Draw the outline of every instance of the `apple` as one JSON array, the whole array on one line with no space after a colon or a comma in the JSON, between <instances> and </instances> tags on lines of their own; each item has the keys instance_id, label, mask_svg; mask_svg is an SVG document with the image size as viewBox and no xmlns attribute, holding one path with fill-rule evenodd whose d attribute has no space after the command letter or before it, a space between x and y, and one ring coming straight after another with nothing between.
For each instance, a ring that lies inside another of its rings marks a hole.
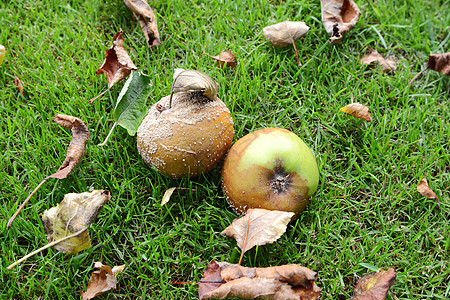
<instances>
[{"instance_id":1,"label":"apple","mask_svg":"<svg viewBox=\"0 0 450 300\"><path fill-rule=\"evenodd\" d=\"M280 128L264 128L251 133L238 140L231 148L225 160L222 172L222 186L228 202L239 215L251 208L259 208L293 212L297 215L307 207L309 199L317 190L319 179L319 173L317 163L313 154L306 144L295 134L288 130Z\"/></svg>"}]
</instances>

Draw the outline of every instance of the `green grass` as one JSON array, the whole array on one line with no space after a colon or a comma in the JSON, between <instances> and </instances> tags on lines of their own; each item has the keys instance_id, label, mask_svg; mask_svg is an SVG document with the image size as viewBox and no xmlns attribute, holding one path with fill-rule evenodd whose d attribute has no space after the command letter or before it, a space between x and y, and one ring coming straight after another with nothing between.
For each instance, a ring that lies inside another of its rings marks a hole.
<instances>
[{"instance_id":1,"label":"green grass","mask_svg":"<svg viewBox=\"0 0 450 300\"><path fill-rule=\"evenodd\" d=\"M297 263L319 272L323 299L349 299L359 277L378 269L394 268L399 276L387 299L450 299L450 226L449 222L450 144L449 78L429 70L409 87L408 81L426 65L428 54L450 51L450 1L358 1L362 14L360 21L339 45L331 45L321 23L319 1L161 1L151 4L157 14L163 44L155 51L148 49L138 24L121 1L71 1L41 0L0 2L0 41L7 49L7 57L0 69L0 190L0 266L0 299L79 299L78 291L86 288L94 260L110 265L127 264L127 270L120 277L117 290L104 295L99 299L196 299L197 285L172 285L172 281L198 281L211 258L237 263L240 253L234 241L219 234L236 216L227 205L220 187L220 167L198 178L172 180L147 167L137 152L135 137L128 136L124 128L117 128L107 146L99 148L113 123L112 109L123 82L92 104L87 101L107 88L105 76L95 76L114 35L121 27L124 32L125 46L136 65L153 78L153 89L148 105L169 94L174 68L188 68L206 72L220 84L219 96L231 110L235 123L235 140L256 129L274 126L290 129L299 135L315 153L321 173L319 189L308 207L276 243L251 249L244 257L244 266L267 266ZM58 204L66 193L85 192L90 188L111 190L112 198L90 229L94 247L75 255L64 255L53 249L40 253L12 271L7 271L6 266L47 242L41 221L43 211ZM64 159L71 136L69 131L52 122L56 112L80 117L89 127L90 137L85 158L69 177L63 180L50 179L32 199L10 229L6 231L6 222L36 185L46 176L55 172ZM307 35L296 43L303 66L297 66L293 48L274 49L262 36L262 27L288 19L305 21L311 28ZM383 74L379 68L366 69L358 61L370 48L396 59L400 68L393 74ZM340 112L339 108L353 101L368 105L374 122L368 123ZM236 68L221 70L203 52L215 55L229 48L239 60ZM441 205L420 196L415 189L419 181L425 175L439 197ZM159 206L164 191L173 186L186 187L194 190L177 190L166 207ZM28 97L21 97L14 85L14 74L22 80Z\"/></svg>"}]
</instances>

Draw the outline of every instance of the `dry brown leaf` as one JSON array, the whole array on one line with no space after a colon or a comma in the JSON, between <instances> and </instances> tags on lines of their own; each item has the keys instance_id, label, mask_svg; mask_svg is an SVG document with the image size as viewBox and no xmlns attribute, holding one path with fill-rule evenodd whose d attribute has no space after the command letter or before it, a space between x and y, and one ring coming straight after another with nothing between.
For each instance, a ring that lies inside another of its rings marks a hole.
<instances>
[{"instance_id":1,"label":"dry brown leaf","mask_svg":"<svg viewBox=\"0 0 450 300\"><path fill-rule=\"evenodd\" d=\"M304 22L298 22L287 21L268 26L263 28L263 34L266 38L273 46L280 47L285 47L293 43L300 38L304 36L308 32L309 28Z\"/></svg>"},{"instance_id":2,"label":"dry brown leaf","mask_svg":"<svg viewBox=\"0 0 450 300\"><path fill-rule=\"evenodd\" d=\"M330 42L334 44L339 42L343 37L343 35L353 28L358 21L361 13L356 3L352 0L321 0L321 6L322 22L324 26L326 31L330 36Z\"/></svg>"},{"instance_id":3,"label":"dry brown leaf","mask_svg":"<svg viewBox=\"0 0 450 300\"><path fill-rule=\"evenodd\" d=\"M61 114L57 114L53 121L62 126L71 130L72 134L72 139L67 149L66 157L59 169L55 173L44 178L41 182L24 201L8 222L7 228L9 228L14 220L26 204L38 189L50 178L64 179L79 163L82 159L85 153L87 141L89 136L89 132L87 127L82 120L76 117Z\"/></svg>"},{"instance_id":4,"label":"dry brown leaf","mask_svg":"<svg viewBox=\"0 0 450 300\"><path fill-rule=\"evenodd\" d=\"M24 93L24 88L22 82L18 76L16 75L14 75L14 83L17 89L23 97Z\"/></svg>"},{"instance_id":5,"label":"dry brown leaf","mask_svg":"<svg viewBox=\"0 0 450 300\"><path fill-rule=\"evenodd\" d=\"M423 196L430 199L438 199L437 195L434 192L429 186L426 178L425 177L421 179L419 184L417 187L417 191Z\"/></svg>"},{"instance_id":6,"label":"dry brown leaf","mask_svg":"<svg viewBox=\"0 0 450 300\"><path fill-rule=\"evenodd\" d=\"M369 113L369 108L366 106L359 103L352 103L348 105L339 109L345 113L351 114L353 116L367 121L370 122L372 121L372 118Z\"/></svg>"},{"instance_id":7,"label":"dry brown leaf","mask_svg":"<svg viewBox=\"0 0 450 300\"><path fill-rule=\"evenodd\" d=\"M57 171L53 174L48 177L53 178L63 179L73 170L75 166L79 164L84 155L86 151L86 146L89 135L89 132L87 127L82 120L76 117L61 114L57 114L53 121L62 126L71 130L72 134L72 139L68 147L66 157L64 161Z\"/></svg>"},{"instance_id":8,"label":"dry brown leaf","mask_svg":"<svg viewBox=\"0 0 450 300\"><path fill-rule=\"evenodd\" d=\"M395 61L391 59L386 59L380 54L375 50L371 50L369 54L366 56L362 57L360 61L362 65L363 64L369 64L369 65L373 64L377 61L379 63L381 67L383 72L387 73L396 70Z\"/></svg>"},{"instance_id":9,"label":"dry brown leaf","mask_svg":"<svg viewBox=\"0 0 450 300\"><path fill-rule=\"evenodd\" d=\"M133 13L135 17L139 22L140 26L147 41L148 48L155 47L161 45L160 36L158 29L156 17L154 12L148 4L146 0L124 0L126 5Z\"/></svg>"},{"instance_id":10,"label":"dry brown leaf","mask_svg":"<svg viewBox=\"0 0 450 300\"><path fill-rule=\"evenodd\" d=\"M307 268L296 265L288 265L264 268L248 268L226 262L218 262L212 261L208 266L202 279L199 284L199 299L222 299L226 297L238 297L244 299L251 299L264 296L264 299L274 299L278 300L291 299L317 299L320 293L320 288L314 283L317 279L317 273Z\"/></svg>"},{"instance_id":11,"label":"dry brown leaf","mask_svg":"<svg viewBox=\"0 0 450 300\"><path fill-rule=\"evenodd\" d=\"M78 194L74 193L66 194L62 202L55 207L45 211L42 218L44 229L47 235L47 239L50 244L53 241L61 239L84 229L94 222L103 205L111 198L110 192L103 190L97 190ZM91 244L88 230L78 235L60 243L54 246L58 251L69 254L73 254L89 248Z\"/></svg>"},{"instance_id":12,"label":"dry brown leaf","mask_svg":"<svg viewBox=\"0 0 450 300\"><path fill-rule=\"evenodd\" d=\"M294 215L292 212L276 211L261 209L249 209L244 217L233 220L232 224L224 230L221 234L234 238L237 242L238 247L242 250L241 257L239 263L241 262L243 254L255 246L264 245L276 241L286 230L287 225Z\"/></svg>"},{"instance_id":13,"label":"dry brown leaf","mask_svg":"<svg viewBox=\"0 0 450 300\"><path fill-rule=\"evenodd\" d=\"M428 62L426 68L420 72L411 80L409 84L410 84L417 79L417 77L421 75L422 73L428 69L434 70L435 71L440 72L445 75L450 76L450 52L446 52L448 53L436 54L431 54L430 53Z\"/></svg>"},{"instance_id":14,"label":"dry brown leaf","mask_svg":"<svg viewBox=\"0 0 450 300\"><path fill-rule=\"evenodd\" d=\"M225 67L223 66L231 67L235 67L237 62L236 58L229 49L226 51L221 51L221 53L217 56L212 56L208 54L205 51L204 55L205 54L212 58L216 60L217 62L218 67Z\"/></svg>"},{"instance_id":15,"label":"dry brown leaf","mask_svg":"<svg viewBox=\"0 0 450 300\"><path fill-rule=\"evenodd\" d=\"M381 271L373 273L366 275L359 280L354 290L354 300L382 300L386 299L387 294L390 288L395 282L396 276L396 272L391 267L386 271Z\"/></svg>"},{"instance_id":16,"label":"dry brown leaf","mask_svg":"<svg viewBox=\"0 0 450 300\"><path fill-rule=\"evenodd\" d=\"M113 46L109 49L105 51L106 57L101 67L96 72L97 75L103 73L107 76L108 88L110 88L115 84L129 75L133 70L137 70L137 68L132 61L124 47L123 38L123 32L119 31L113 38Z\"/></svg>"},{"instance_id":17,"label":"dry brown leaf","mask_svg":"<svg viewBox=\"0 0 450 300\"><path fill-rule=\"evenodd\" d=\"M112 270L108 265L104 265L100 262L94 262L94 268L101 269L92 272L87 288L85 292L80 291L83 300L87 300L92 299L112 289L116 289L117 282L115 277L125 269L125 265L118 266L114 266Z\"/></svg>"}]
</instances>

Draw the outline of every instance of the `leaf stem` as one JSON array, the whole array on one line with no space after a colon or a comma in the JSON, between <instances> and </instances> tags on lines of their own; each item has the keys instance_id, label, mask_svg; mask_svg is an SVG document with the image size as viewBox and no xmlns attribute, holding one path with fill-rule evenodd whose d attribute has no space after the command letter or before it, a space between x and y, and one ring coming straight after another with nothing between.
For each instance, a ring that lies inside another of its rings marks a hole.
<instances>
[{"instance_id":1,"label":"leaf stem","mask_svg":"<svg viewBox=\"0 0 450 300\"><path fill-rule=\"evenodd\" d=\"M48 248L53 246L66 240L74 237L82 233L88 229L87 225L86 227L80 230L79 231L67 236L52 242L28 254L23 257L17 261L7 267L8 271L12 269L32 256Z\"/></svg>"},{"instance_id":2,"label":"leaf stem","mask_svg":"<svg viewBox=\"0 0 450 300\"><path fill-rule=\"evenodd\" d=\"M110 87L106 90L101 93L97 96L93 98L90 100L88 101L91 103L95 100L102 96L108 91L110 90L112 86Z\"/></svg>"},{"instance_id":3,"label":"leaf stem","mask_svg":"<svg viewBox=\"0 0 450 300\"><path fill-rule=\"evenodd\" d=\"M296 57L298 64L298 66L302 66L302 65L299 59L298 52L296 47L295 42L292 35L291 34L288 27L286 23L285 24L286 28L292 42L294 49Z\"/></svg>"},{"instance_id":4,"label":"leaf stem","mask_svg":"<svg viewBox=\"0 0 450 300\"><path fill-rule=\"evenodd\" d=\"M413 77L413 78L409 83L410 86L423 72L424 72L429 69L429 68L428 64L427 67L423 70L421 71Z\"/></svg>"},{"instance_id":5,"label":"leaf stem","mask_svg":"<svg viewBox=\"0 0 450 300\"><path fill-rule=\"evenodd\" d=\"M39 184L24 201L14 214L9 220L7 224L7 229L9 229L17 216L27 203L31 198L37 191L50 177L47 177L43 179Z\"/></svg>"},{"instance_id":6,"label":"leaf stem","mask_svg":"<svg viewBox=\"0 0 450 300\"><path fill-rule=\"evenodd\" d=\"M106 138L104 142L100 144L97 145L100 146L100 147L106 145L106 144L110 137L113 131L118 124L117 121L113 124L113 125Z\"/></svg>"}]
</instances>

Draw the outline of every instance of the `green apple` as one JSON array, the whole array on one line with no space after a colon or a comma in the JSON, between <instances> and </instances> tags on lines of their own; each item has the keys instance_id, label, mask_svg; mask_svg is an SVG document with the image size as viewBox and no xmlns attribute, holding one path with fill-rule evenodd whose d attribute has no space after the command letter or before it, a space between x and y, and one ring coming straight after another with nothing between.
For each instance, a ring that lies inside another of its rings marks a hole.
<instances>
[{"instance_id":1,"label":"green apple","mask_svg":"<svg viewBox=\"0 0 450 300\"><path fill-rule=\"evenodd\" d=\"M238 140L231 148L225 160L222 173L222 186L228 202L238 214L244 213L251 208L260 208L272 210L287 211L293 212L297 215L307 207L309 199L317 190L319 179L319 173L317 163L313 154L306 144L293 132L279 128L264 128L251 133Z\"/></svg>"}]
</instances>

